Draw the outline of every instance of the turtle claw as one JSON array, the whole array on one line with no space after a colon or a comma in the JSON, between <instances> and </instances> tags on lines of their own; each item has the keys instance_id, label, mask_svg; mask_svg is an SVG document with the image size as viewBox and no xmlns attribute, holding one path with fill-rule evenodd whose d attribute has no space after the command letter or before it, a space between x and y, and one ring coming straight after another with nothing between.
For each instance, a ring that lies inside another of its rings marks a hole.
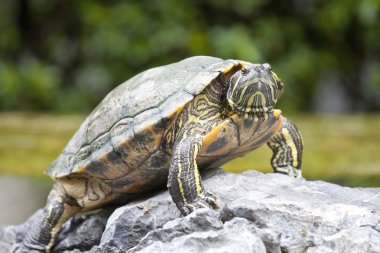
<instances>
[{"instance_id":1,"label":"turtle claw","mask_svg":"<svg viewBox=\"0 0 380 253\"><path fill-rule=\"evenodd\" d=\"M209 191L205 191L200 195L198 196L196 200L199 198L200 198L200 201L203 202L207 203L207 207L211 208L212 209L218 209L219 207L216 202L217 200L216 196L210 192Z\"/></svg>"},{"instance_id":2,"label":"turtle claw","mask_svg":"<svg viewBox=\"0 0 380 253\"><path fill-rule=\"evenodd\" d=\"M275 173L278 173L285 174L293 178L300 179L304 179L302 175L302 173L300 169L297 169L290 166L286 166L288 167L279 167L275 169Z\"/></svg>"},{"instance_id":3,"label":"turtle claw","mask_svg":"<svg viewBox=\"0 0 380 253\"><path fill-rule=\"evenodd\" d=\"M205 191L204 192L197 196L194 201L190 204L186 204L181 208L180 209L181 213L185 216L193 212L194 210L202 208L218 209L219 207L216 202L216 198L211 192Z\"/></svg>"}]
</instances>

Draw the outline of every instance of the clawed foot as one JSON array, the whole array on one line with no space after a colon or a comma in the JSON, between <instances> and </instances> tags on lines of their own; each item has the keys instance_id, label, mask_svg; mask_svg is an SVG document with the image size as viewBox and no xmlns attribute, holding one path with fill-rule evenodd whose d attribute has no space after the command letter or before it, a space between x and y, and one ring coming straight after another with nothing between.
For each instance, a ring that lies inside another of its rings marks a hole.
<instances>
[{"instance_id":1,"label":"clawed foot","mask_svg":"<svg viewBox=\"0 0 380 253\"><path fill-rule=\"evenodd\" d=\"M285 174L293 178L300 179L305 179L302 177L302 173L300 169L297 169L290 166L286 166L288 167L279 167L275 169L276 174L277 173L280 173Z\"/></svg>"},{"instance_id":2,"label":"clawed foot","mask_svg":"<svg viewBox=\"0 0 380 253\"><path fill-rule=\"evenodd\" d=\"M181 208L180 209L181 213L185 216L189 214L195 210L196 209L203 208L218 209L219 207L216 202L216 197L211 193L207 191L204 191L204 192L197 196L197 198L190 204L186 204Z\"/></svg>"}]
</instances>

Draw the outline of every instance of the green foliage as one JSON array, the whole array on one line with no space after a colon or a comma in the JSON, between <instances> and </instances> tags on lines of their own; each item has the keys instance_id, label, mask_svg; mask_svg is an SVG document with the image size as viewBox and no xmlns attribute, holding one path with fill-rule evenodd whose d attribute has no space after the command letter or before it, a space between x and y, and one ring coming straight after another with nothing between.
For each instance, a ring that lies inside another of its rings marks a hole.
<instances>
[{"instance_id":1,"label":"green foliage","mask_svg":"<svg viewBox=\"0 0 380 253\"><path fill-rule=\"evenodd\" d=\"M0 81L1 85L0 94L0 107L7 109L11 109L15 108L28 110L35 109L47 109L52 108L52 104L56 102L53 100L57 97L57 93L59 82L59 74L56 68L51 66L46 66L35 60L26 60L16 66L12 65L0 64Z\"/></svg>"},{"instance_id":2,"label":"green foliage","mask_svg":"<svg viewBox=\"0 0 380 253\"><path fill-rule=\"evenodd\" d=\"M379 57L380 53L379 20L380 4L379 0L332 0L328 1L320 0L234 0L177 1L171 0L92 1L5 0L0 8L0 90L0 110L28 109L68 111L87 111L93 108L112 88L140 71L155 66L169 63L194 55L210 55L226 58L236 58L254 62L269 62L285 83L286 91L281 106L291 111L307 111L311 109L315 91L321 83L321 75L332 74L346 90L351 100L355 101L353 109L363 108L373 110L380 110L380 96Z\"/></svg>"}]
</instances>

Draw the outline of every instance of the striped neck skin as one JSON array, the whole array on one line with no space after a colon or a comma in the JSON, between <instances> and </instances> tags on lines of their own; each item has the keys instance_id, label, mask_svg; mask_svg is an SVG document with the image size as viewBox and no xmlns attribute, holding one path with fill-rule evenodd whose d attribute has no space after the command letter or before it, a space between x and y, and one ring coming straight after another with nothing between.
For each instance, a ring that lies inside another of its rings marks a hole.
<instances>
[{"instance_id":1,"label":"striped neck skin","mask_svg":"<svg viewBox=\"0 0 380 253\"><path fill-rule=\"evenodd\" d=\"M269 64L253 64L245 66L231 77L229 88L227 92L227 98L229 106L237 113L245 118L257 119L260 118L267 118L273 115L274 107L278 99L282 92L283 85L274 72L270 68Z\"/></svg>"},{"instance_id":2,"label":"striped neck skin","mask_svg":"<svg viewBox=\"0 0 380 253\"><path fill-rule=\"evenodd\" d=\"M230 105L235 112L237 113L241 116L247 119L256 119L254 120L261 119L266 119L274 115L274 107L256 107L249 111L246 111L243 109L233 105Z\"/></svg>"}]
</instances>

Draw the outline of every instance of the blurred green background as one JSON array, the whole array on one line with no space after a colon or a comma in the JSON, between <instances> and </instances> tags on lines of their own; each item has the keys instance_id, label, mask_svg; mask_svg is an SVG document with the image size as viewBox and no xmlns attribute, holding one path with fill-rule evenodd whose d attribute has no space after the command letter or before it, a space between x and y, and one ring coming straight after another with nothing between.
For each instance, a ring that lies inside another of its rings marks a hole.
<instances>
[{"instance_id":1,"label":"blurred green background","mask_svg":"<svg viewBox=\"0 0 380 253\"><path fill-rule=\"evenodd\" d=\"M67 0L3 0L0 9L0 174L19 175L38 178L60 152L86 116L112 88L134 75L151 67L170 63L194 55L210 55L219 57L240 59L252 62L269 62L285 84L285 93L278 105L284 114L297 123L304 137L305 149L303 168L305 177L309 179L320 179L351 186L380 186L380 60L380 0L328 0L191 0L177 1L171 0L107 1L83 0L79 1ZM264 147L225 166L227 170L238 171L250 168L270 172L270 154L268 147Z\"/></svg>"}]
</instances>

